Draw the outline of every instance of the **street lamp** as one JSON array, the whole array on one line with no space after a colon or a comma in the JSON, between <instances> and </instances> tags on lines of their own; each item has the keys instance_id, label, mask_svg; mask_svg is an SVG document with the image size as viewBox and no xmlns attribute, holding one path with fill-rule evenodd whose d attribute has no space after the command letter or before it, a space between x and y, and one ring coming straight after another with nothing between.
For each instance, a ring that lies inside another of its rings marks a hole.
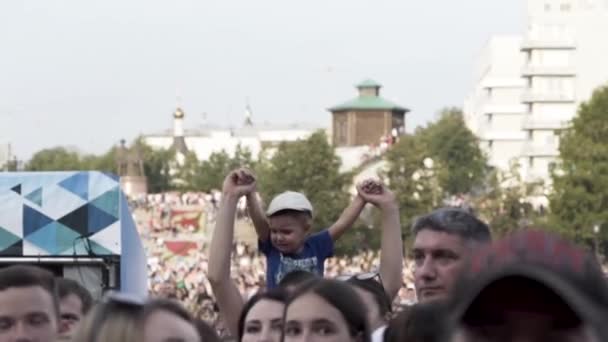
<instances>
[{"instance_id":1,"label":"street lamp","mask_svg":"<svg viewBox=\"0 0 608 342\"><path fill-rule=\"evenodd\" d=\"M437 201L437 196L436 191L437 183L435 179L434 166L434 162L432 158L428 157L427 157L423 159L423 164L426 169L425 174L426 176L431 178L431 185L432 203L433 209L436 205Z\"/></svg>"},{"instance_id":2,"label":"street lamp","mask_svg":"<svg viewBox=\"0 0 608 342\"><path fill-rule=\"evenodd\" d=\"M596 224L593 226L594 240L594 248L597 259L600 260L599 245L599 239L598 239L601 228L601 226L600 224Z\"/></svg>"}]
</instances>

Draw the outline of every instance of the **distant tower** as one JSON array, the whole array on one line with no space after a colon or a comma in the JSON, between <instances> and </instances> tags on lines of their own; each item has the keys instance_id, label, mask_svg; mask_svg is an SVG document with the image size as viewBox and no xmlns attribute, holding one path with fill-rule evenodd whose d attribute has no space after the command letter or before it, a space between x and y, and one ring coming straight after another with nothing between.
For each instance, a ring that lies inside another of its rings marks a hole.
<instances>
[{"instance_id":1,"label":"distant tower","mask_svg":"<svg viewBox=\"0 0 608 342\"><path fill-rule=\"evenodd\" d=\"M182 165L185 159L188 149L185 142L184 134L183 121L185 116L184 111L180 108L178 106L173 114L174 122L173 139L173 143L172 148L174 148L176 153L177 158L177 162Z\"/></svg>"},{"instance_id":2,"label":"distant tower","mask_svg":"<svg viewBox=\"0 0 608 342\"><path fill-rule=\"evenodd\" d=\"M367 79L356 86L359 94L356 98L329 109L332 114L333 145L337 147L347 147L377 144L382 137L388 137L392 135L399 135L405 133L405 116L409 109L393 103L385 99L380 96L380 90L382 86L377 82Z\"/></svg>"},{"instance_id":3,"label":"distant tower","mask_svg":"<svg viewBox=\"0 0 608 342\"><path fill-rule=\"evenodd\" d=\"M245 123L244 121L245 126L252 126L253 124L252 117L252 113L251 108L249 104L246 105L245 114Z\"/></svg>"},{"instance_id":4,"label":"distant tower","mask_svg":"<svg viewBox=\"0 0 608 342\"><path fill-rule=\"evenodd\" d=\"M117 147L115 160L117 173L120 178L122 189L127 196L134 196L147 193L147 180L144 169L143 155L137 143L130 148L126 148L126 142L123 138L120 142L120 146Z\"/></svg>"}]
</instances>

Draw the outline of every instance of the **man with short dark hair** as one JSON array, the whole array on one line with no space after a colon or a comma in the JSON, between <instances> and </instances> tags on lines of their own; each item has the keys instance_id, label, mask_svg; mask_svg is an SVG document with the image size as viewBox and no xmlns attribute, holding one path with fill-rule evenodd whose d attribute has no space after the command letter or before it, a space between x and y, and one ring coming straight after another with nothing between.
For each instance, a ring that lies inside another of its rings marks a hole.
<instances>
[{"instance_id":1,"label":"man with short dark hair","mask_svg":"<svg viewBox=\"0 0 608 342\"><path fill-rule=\"evenodd\" d=\"M59 301L56 291L55 280L53 274L38 267L17 265L0 270L0 342L18 341L23 342L33 341L38 342L54 342L58 333Z\"/></svg>"},{"instance_id":2,"label":"man with short dark hair","mask_svg":"<svg viewBox=\"0 0 608 342\"><path fill-rule=\"evenodd\" d=\"M417 219L412 228L415 239L413 247L413 258L415 262L415 269L414 274L417 297L420 302L446 298L451 291L457 278L464 269L472 252L491 241L491 234L488 226L469 212L454 208L442 208Z\"/></svg>"},{"instance_id":3,"label":"man with short dark hair","mask_svg":"<svg viewBox=\"0 0 608 342\"><path fill-rule=\"evenodd\" d=\"M57 285L58 293L60 301L59 303L60 319L60 340L71 340L71 338L77 329L81 321L91 308L93 304L93 299L89 291L76 281L68 278L57 278Z\"/></svg>"}]
</instances>

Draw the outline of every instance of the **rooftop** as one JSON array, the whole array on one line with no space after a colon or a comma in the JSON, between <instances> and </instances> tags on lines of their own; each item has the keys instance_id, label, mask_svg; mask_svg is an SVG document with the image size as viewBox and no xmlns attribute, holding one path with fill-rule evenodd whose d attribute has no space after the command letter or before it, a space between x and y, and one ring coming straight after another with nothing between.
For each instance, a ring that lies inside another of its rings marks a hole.
<instances>
[{"instance_id":1,"label":"rooftop","mask_svg":"<svg viewBox=\"0 0 608 342\"><path fill-rule=\"evenodd\" d=\"M329 108L329 111L333 112L349 110L386 110L407 112L410 110L381 97L378 90L383 86L381 84L371 79L367 79L355 86L359 90L359 95L358 97L333 107Z\"/></svg>"},{"instance_id":2,"label":"rooftop","mask_svg":"<svg viewBox=\"0 0 608 342\"><path fill-rule=\"evenodd\" d=\"M245 125L238 127L231 127L216 125L205 125L195 129L185 129L184 134L185 137L206 137L211 136L212 133L225 132L231 132L232 136L241 137L256 136L257 134L265 132L288 131L300 131L304 130L313 131L324 128L318 125L301 123L285 124L273 124L265 122L260 124L254 123L251 125ZM173 130L167 129L162 131L151 134L146 134L147 137L173 137Z\"/></svg>"},{"instance_id":3,"label":"rooftop","mask_svg":"<svg viewBox=\"0 0 608 342\"><path fill-rule=\"evenodd\" d=\"M366 79L358 84L358 85L355 86L358 88L369 88L382 87L382 85L372 79Z\"/></svg>"}]
</instances>

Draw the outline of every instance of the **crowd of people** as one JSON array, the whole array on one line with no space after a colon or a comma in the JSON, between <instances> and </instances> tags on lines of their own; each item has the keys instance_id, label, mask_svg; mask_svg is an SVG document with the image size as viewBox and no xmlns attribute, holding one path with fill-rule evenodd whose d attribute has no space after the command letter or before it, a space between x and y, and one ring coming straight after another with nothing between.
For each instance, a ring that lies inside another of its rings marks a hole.
<instances>
[{"instance_id":1,"label":"crowd of people","mask_svg":"<svg viewBox=\"0 0 608 342\"><path fill-rule=\"evenodd\" d=\"M314 207L302 193L287 191L276 196L265 208L256 192L257 179L249 170L239 169L227 175L213 213L211 239L198 241L195 247L170 256L163 252L162 233L154 229L144 234L148 242L151 296L146 298L124 293L107 293L97 304L78 282L61 278L34 266L12 266L0 270L0 341L151 342L172 341L195 342L223 340L285 342L315 341L358 342L446 341L463 342L494 341L608 341L608 329L605 323L608 311L608 283L596 256L571 242L543 231L525 228L500 239L493 239L488 226L469 211L458 208L440 208L417 219L412 228L413 242L411 263L404 259L399 210L395 196L387 186L376 180L367 180L357 185L357 194L332 226L319 232L312 232ZM367 204L375 206L381 215L381 251L366 251L349 258L333 258L333 249ZM243 200L258 243L257 248L235 242L236 213ZM198 231L179 230L170 233L171 238L190 236ZM140 209L149 210L149 202L141 202Z\"/></svg>"}]
</instances>

